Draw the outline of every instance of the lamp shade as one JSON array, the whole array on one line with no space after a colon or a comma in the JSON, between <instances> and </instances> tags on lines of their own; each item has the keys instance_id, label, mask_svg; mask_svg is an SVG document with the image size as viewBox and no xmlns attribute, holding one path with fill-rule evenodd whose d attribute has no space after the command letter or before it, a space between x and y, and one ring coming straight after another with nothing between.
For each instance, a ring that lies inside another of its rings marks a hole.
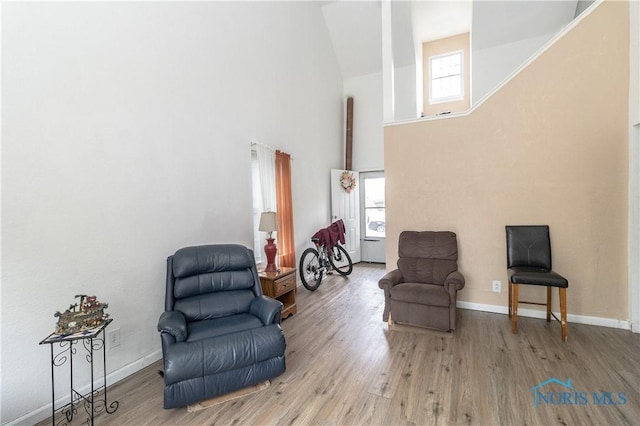
<instances>
[{"instance_id":1,"label":"lamp shade","mask_svg":"<svg viewBox=\"0 0 640 426\"><path fill-rule=\"evenodd\" d=\"M264 232L269 232L269 233L278 231L278 228L276 212L262 212L261 214L259 226L259 231Z\"/></svg>"}]
</instances>

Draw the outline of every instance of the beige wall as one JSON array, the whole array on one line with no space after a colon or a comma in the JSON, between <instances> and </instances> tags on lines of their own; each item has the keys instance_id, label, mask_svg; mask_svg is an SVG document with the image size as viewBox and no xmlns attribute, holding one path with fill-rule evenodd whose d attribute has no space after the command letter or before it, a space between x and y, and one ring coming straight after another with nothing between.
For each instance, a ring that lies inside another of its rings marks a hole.
<instances>
[{"instance_id":1,"label":"beige wall","mask_svg":"<svg viewBox=\"0 0 640 426\"><path fill-rule=\"evenodd\" d=\"M470 97L471 93L470 80L471 59L470 52L470 41L469 33L465 33L454 36L429 42L423 43L423 75L424 79L423 86L423 112L425 117L433 116L443 112L458 112L467 111L470 106ZM438 103L431 105L429 102L430 86L429 75L429 57L461 50L463 50L464 93L464 99L456 101Z\"/></svg>"},{"instance_id":2,"label":"beige wall","mask_svg":"<svg viewBox=\"0 0 640 426\"><path fill-rule=\"evenodd\" d=\"M550 224L554 267L569 279L568 312L574 314L626 320L628 316L627 287L628 82L629 58L628 3L605 2L488 100L467 116L436 119L385 127L385 165L387 200L387 269L393 269L396 263L398 234L403 230L452 230L458 234L461 272L466 276L467 286L458 296L461 301L506 306L505 224ZM527 287L521 291L525 299L543 297L543 289ZM503 280L503 293L491 292L491 279Z\"/></svg>"}]
</instances>

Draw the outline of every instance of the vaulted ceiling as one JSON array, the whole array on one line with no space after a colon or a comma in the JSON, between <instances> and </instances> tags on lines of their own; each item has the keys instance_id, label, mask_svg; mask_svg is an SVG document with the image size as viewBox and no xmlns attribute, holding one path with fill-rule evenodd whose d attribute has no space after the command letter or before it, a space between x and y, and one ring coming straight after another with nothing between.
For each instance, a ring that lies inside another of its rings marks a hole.
<instances>
[{"instance_id":1,"label":"vaulted ceiling","mask_svg":"<svg viewBox=\"0 0 640 426\"><path fill-rule=\"evenodd\" d=\"M592 2L588 0L532 1L461 1L457 0L413 1L401 1L391 0L392 35L395 65L407 65L415 61L415 48L425 41L430 41L473 30L473 49L481 49L557 32ZM379 72L381 68L381 7L379 1L355 1L341 0L321 3L322 11L344 79Z\"/></svg>"},{"instance_id":2,"label":"vaulted ceiling","mask_svg":"<svg viewBox=\"0 0 640 426\"><path fill-rule=\"evenodd\" d=\"M334 1L321 6L325 21L341 70L344 79L381 71L381 41L382 37L381 24L381 10L379 1Z\"/></svg>"}]
</instances>

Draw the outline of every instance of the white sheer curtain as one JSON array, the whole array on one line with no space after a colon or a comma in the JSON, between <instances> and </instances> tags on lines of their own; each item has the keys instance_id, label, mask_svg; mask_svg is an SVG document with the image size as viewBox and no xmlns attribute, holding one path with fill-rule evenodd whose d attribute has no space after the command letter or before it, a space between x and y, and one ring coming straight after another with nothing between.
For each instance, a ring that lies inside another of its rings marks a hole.
<instances>
[{"instance_id":1,"label":"white sheer curtain","mask_svg":"<svg viewBox=\"0 0 640 426\"><path fill-rule=\"evenodd\" d=\"M257 158L263 207L262 205L262 211L276 211L276 195L275 172L275 151L271 148L261 144L257 143L252 147L255 149Z\"/></svg>"},{"instance_id":2,"label":"white sheer curtain","mask_svg":"<svg viewBox=\"0 0 640 426\"><path fill-rule=\"evenodd\" d=\"M267 146L257 143L251 143L252 155L252 165L253 205L254 255L257 263L261 264L263 260L266 233L258 231L258 229L261 213L265 211L276 211L276 190L275 167L275 150Z\"/></svg>"}]
</instances>

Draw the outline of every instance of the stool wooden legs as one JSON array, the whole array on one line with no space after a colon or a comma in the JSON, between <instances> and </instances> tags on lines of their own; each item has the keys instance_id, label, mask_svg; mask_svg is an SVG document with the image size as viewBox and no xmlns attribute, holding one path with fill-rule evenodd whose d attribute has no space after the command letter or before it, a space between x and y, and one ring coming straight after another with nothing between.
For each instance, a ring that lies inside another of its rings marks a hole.
<instances>
[{"instance_id":1,"label":"stool wooden legs","mask_svg":"<svg viewBox=\"0 0 640 426\"><path fill-rule=\"evenodd\" d=\"M567 315L566 302L566 288L559 288L560 303L561 317L561 322L560 320L561 325L562 339L565 343L567 341L568 337L567 323L566 319Z\"/></svg>"},{"instance_id":2,"label":"stool wooden legs","mask_svg":"<svg viewBox=\"0 0 640 426\"><path fill-rule=\"evenodd\" d=\"M551 312L552 294L552 288L547 286L546 317L546 321L550 322L552 316L561 323L561 329L562 339L565 343L568 339L567 318L566 293L566 288L559 288L560 308L560 320ZM519 297L518 284L512 284L509 280L509 317L511 318L512 326L512 333L517 334L517 321ZM542 303L524 302L521 303L526 303L542 305Z\"/></svg>"},{"instance_id":3,"label":"stool wooden legs","mask_svg":"<svg viewBox=\"0 0 640 426\"><path fill-rule=\"evenodd\" d=\"M552 300L551 287L547 287L547 293L546 312L546 321L550 323L551 317L551 302Z\"/></svg>"},{"instance_id":4,"label":"stool wooden legs","mask_svg":"<svg viewBox=\"0 0 640 426\"><path fill-rule=\"evenodd\" d=\"M512 318L512 284L510 279L509 278L508 285L508 314L509 318Z\"/></svg>"},{"instance_id":5,"label":"stool wooden legs","mask_svg":"<svg viewBox=\"0 0 640 426\"><path fill-rule=\"evenodd\" d=\"M513 284L509 286L512 288L511 294L512 300L511 304L512 306L512 311L511 315L512 325L512 333L517 333L517 320L518 304L519 300L518 299L518 284Z\"/></svg>"}]
</instances>

